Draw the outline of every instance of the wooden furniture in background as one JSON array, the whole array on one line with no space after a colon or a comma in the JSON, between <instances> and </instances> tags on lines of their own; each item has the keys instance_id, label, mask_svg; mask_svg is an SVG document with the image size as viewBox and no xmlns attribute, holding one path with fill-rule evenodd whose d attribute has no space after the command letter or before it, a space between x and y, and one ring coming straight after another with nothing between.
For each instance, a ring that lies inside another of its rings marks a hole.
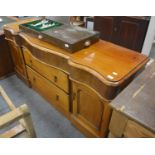
<instances>
[{"instance_id":1,"label":"wooden furniture in background","mask_svg":"<svg viewBox=\"0 0 155 155\"><path fill-rule=\"evenodd\" d=\"M8 44L8 43L5 39L5 37L3 29L3 25L14 21L15 20L10 19L12 18L6 17L1 17L0 15L0 17L2 21L0 23L0 78L2 78L13 73L14 72L12 60L9 47Z\"/></svg>"},{"instance_id":2,"label":"wooden furniture in background","mask_svg":"<svg viewBox=\"0 0 155 155\"><path fill-rule=\"evenodd\" d=\"M13 71L13 65L11 56L9 46L8 48L8 44L6 40L5 41L5 37L3 33L1 36L0 34L0 78L2 78L12 73L13 73L14 69Z\"/></svg>"},{"instance_id":3,"label":"wooden furniture in background","mask_svg":"<svg viewBox=\"0 0 155 155\"><path fill-rule=\"evenodd\" d=\"M83 20L84 17L82 16L70 16L70 24L74 25L75 26L79 26L84 27L85 25L84 21Z\"/></svg>"},{"instance_id":4,"label":"wooden furniture in background","mask_svg":"<svg viewBox=\"0 0 155 155\"><path fill-rule=\"evenodd\" d=\"M148 129L144 126L138 123L121 113L121 112L114 110L112 116L112 117L109 128L110 128L110 132L108 136L110 138L120 138L122 137L127 138L155 138L155 132L153 132Z\"/></svg>"},{"instance_id":5,"label":"wooden furniture in background","mask_svg":"<svg viewBox=\"0 0 155 155\"><path fill-rule=\"evenodd\" d=\"M8 43L10 48L11 54L13 61L14 65L14 69L18 76L26 81L26 71L24 63L23 54L22 56L21 48L15 43L13 43L13 41L8 40Z\"/></svg>"},{"instance_id":6,"label":"wooden furniture in background","mask_svg":"<svg viewBox=\"0 0 155 155\"><path fill-rule=\"evenodd\" d=\"M136 51L141 52L147 29L149 22L149 18L140 16L139 17L131 16L95 16L94 19L94 30L96 30L100 32L101 33L100 38L114 43L128 48Z\"/></svg>"},{"instance_id":7,"label":"wooden furniture in background","mask_svg":"<svg viewBox=\"0 0 155 155\"><path fill-rule=\"evenodd\" d=\"M110 132L109 137L127 137L131 138L142 137L155 137L155 102L154 98L155 86L155 63L154 61L151 65L146 68L144 72L143 72L135 79L133 81L126 89L112 101L110 105L112 106L114 110L110 124Z\"/></svg>"},{"instance_id":8,"label":"wooden furniture in background","mask_svg":"<svg viewBox=\"0 0 155 155\"><path fill-rule=\"evenodd\" d=\"M0 134L0 138L10 138L14 137L31 138L35 138L36 136L36 134L33 125L28 108L26 104L21 105L20 107L16 108L13 103L8 96L2 87L0 85L0 94L3 98L7 104L11 111L7 113L0 116L0 129L7 127L12 124L16 122L19 122L15 126L8 130L3 133Z\"/></svg>"},{"instance_id":9,"label":"wooden furniture in background","mask_svg":"<svg viewBox=\"0 0 155 155\"><path fill-rule=\"evenodd\" d=\"M4 30L5 31L5 35L7 36L8 45L9 45L12 58L14 66L14 71L16 72L17 76L23 80L25 81L23 82L27 82L27 78L26 69L24 61L23 54L21 51L22 51L21 47L16 43L15 39L18 39L18 35L15 30L15 32L13 32L12 32ZM22 24L23 20L19 20L18 22ZM27 19L27 21L31 20L32 19ZM13 35L11 34L13 33Z\"/></svg>"},{"instance_id":10,"label":"wooden furniture in background","mask_svg":"<svg viewBox=\"0 0 155 155\"><path fill-rule=\"evenodd\" d=\"M130 82L138 71L143 68L148 60L147 57L138 53L105 41L101 41L87 48L71 54L66 51L39 39L19 31L19 24L30 21L30 20L23 20L14 24L5 25L5 31L6 39L12 42L12 46L16 46L20 47L19 53L23 56L18 58L24 62L24 64L19 64L25 68L25 77L30 86L38 92L52 105L61 112L78 128L88 137L106 137L108 132L108 128L112 110L109 104L114 97Z\"/></svg>"}]
</instances>

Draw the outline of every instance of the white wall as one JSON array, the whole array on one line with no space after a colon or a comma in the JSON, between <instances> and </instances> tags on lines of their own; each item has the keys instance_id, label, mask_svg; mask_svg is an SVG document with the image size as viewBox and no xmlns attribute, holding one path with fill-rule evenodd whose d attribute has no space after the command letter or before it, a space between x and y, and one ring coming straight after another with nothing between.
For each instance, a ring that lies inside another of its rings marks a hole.
<instances>
[{"instance_id":1,"label":"white wall","mask_svg":"<svg viewBox=\"0 0 155 155\"><path fill-rule=\"evenodd\" d=\"M153 41L155 38L155 16L151 16L150 22L148 28L146 36L144 42L142 50L142 53L148 56L150 55L150 53Z\"/></svg>"}]
</instances>

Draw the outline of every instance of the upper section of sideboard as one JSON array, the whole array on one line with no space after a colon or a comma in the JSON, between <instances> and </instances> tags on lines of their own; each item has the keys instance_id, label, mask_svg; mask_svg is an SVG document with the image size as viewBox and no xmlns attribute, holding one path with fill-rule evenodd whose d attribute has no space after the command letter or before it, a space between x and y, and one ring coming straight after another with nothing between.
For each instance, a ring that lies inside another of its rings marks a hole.
<instances>
[{"instance_id":1,"label":"upper section of sideboard","mask_svg":"<svg viewBox=\"0 0 155 155\"><path fill-rule=\"evenodd\" d=\"M102 82L106 85L115 87L122 84L129 78L133 75L147 63L148 59L145 55L140 54L136 52L120 46L101 40L87 48L71 54L66 51L46 42L34 37L19 31L19 24L20 24L34 20L35 19L27 19L29 20L24 20L11 24L5 25L4 29L6 37L6 39L13 41L20 46L23 46L29 49L33 54L47 63L52 63L50 59L52 55L56 58L62 59L64 63L64 66L61 62L57 62L59 68L61 68L70 74L72 74L72 67L86 72L92 75L97 78L101 82ZM36 53L40 50L40 54Z\"/></svg>"}]
</instances>

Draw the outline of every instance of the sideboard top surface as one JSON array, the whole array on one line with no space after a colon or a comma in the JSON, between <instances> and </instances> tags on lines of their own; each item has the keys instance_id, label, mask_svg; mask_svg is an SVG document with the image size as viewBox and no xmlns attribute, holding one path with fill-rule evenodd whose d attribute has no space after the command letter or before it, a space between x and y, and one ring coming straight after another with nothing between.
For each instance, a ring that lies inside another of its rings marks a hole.
<instances>
[{"instance_id":1,"label":"sideboard top surface","mask_svg":"<svg viewBox=\"0 0 155 155\"><path fill-rule=\"evenodd\" d=\"M84 67L93 72L93 71L98 74L105 79L111 82L118 82L125 79L134 73L145 64L148 60L149 59L145 56L136 52L120 46L101 40L98 42L94 44L89 47L74 53L68 53L68 52L53 45L38 39L26 34L22 32L18 34L20 35L28 40L31 44L39 46L45 48L50 52L50 50L56 52L63 54L69 61L78 66ZM13 30L13 32L18 33L19 31L19 24L25 23L33 20L35 19L27 19L15 23L6 25L5 28Z\"/></svg>"}]
</instances>

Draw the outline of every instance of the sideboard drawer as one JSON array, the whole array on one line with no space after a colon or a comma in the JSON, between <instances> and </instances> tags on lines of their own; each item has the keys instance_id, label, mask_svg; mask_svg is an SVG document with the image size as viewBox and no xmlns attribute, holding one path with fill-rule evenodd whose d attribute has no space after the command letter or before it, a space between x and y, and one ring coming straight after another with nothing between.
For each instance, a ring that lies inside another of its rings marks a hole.
<instances>
[{"instance_id":1,"label":"sideboard drawer","mask_svg":"<svg viewBox=\"0 0 155 155\"><path fill-rule=\"evenodd\" d=\"M67 111L69 111L69 98L68 94L67 94L62 90L60 89L49 81L34 71L29 67L27 66L28 77L31 83L32 88L36 90L37 91L51 103L62 108Z\"/></svg>"},{"instance_id":2,"label":"sideboard drawer","mask_svg":"<svg viewBox=\"0 0 155 155\"><path fill-rule=\"evenodd\" d=\"M64 90L64 91L68 93L69 91L69 79L67 74L62 71L47 64L42 61L41 61L33 56L29 50L25 48L23 48L23 51L26 64L33 69L49 80L60 88Z\"/></svg>"}]
</instances>

